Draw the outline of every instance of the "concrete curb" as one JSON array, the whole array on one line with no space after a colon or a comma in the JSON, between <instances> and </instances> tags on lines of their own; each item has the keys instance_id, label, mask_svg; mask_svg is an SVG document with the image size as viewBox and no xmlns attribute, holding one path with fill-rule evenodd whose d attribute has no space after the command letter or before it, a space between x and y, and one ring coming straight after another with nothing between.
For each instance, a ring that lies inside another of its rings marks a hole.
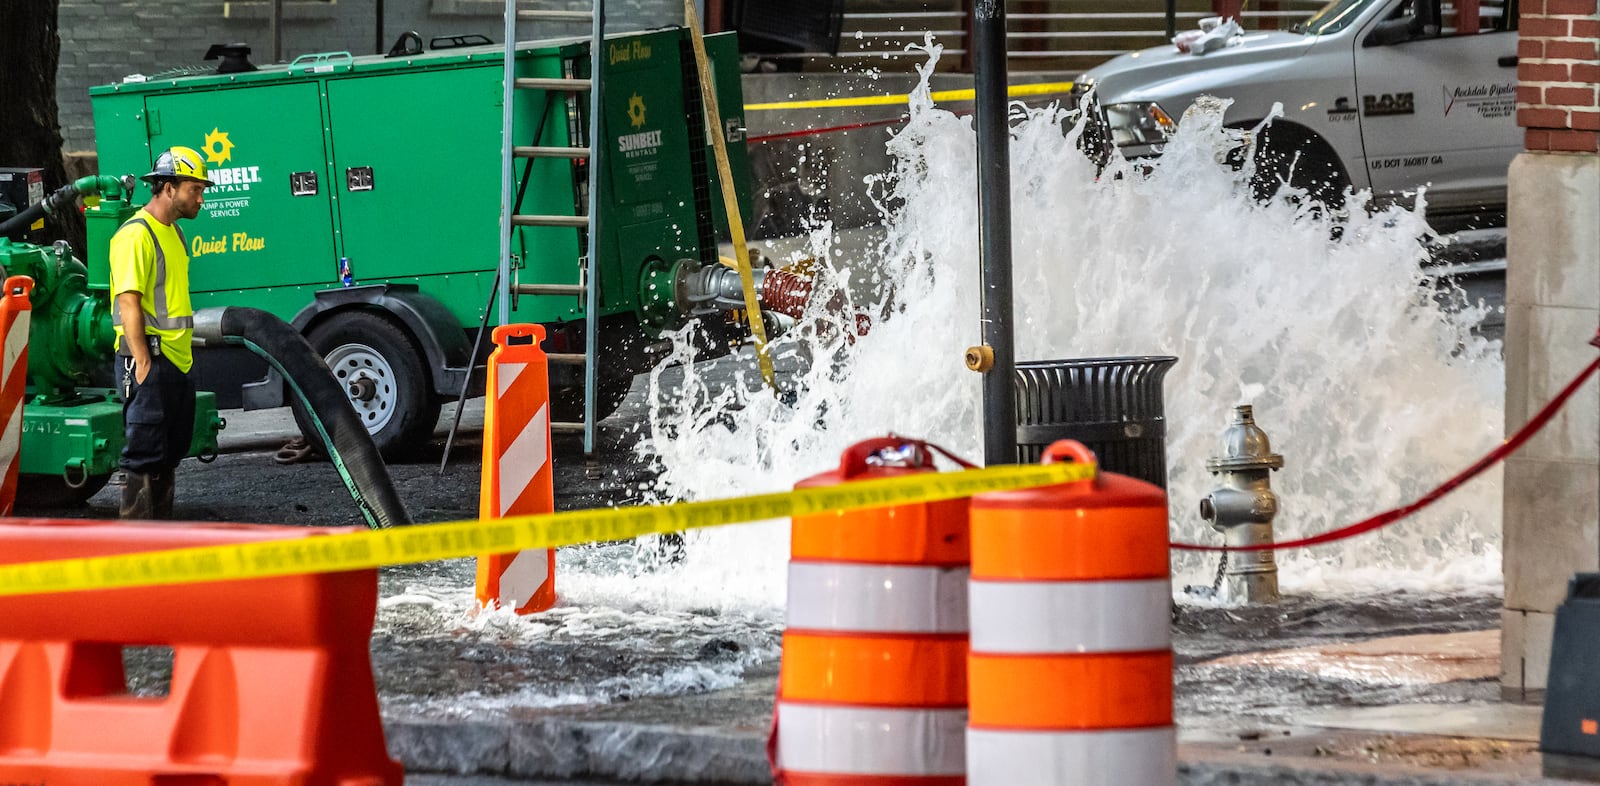
<instances>
[{"instance_id":1,"label":"concrete curb","mask_svg":"<svg viewBox=\"0 0 1600 786\"><path fill-rule=\"evenodd\" d=\"M666 781L729 784L771 784L771 773L765 757L765 737L750 733L732 733L713 727L686 727L538 717L525 723L493 722L389 721L385 726L390 754L402 762L408 772L469 774L486 773L526 778L592 778L644 782Z\"/></svg>"},{"instance_id":2,"label":"concrete curb","mask_svg":"<svg viewBox=\"0 0 1600 786\"><path fill-rule=\"evenodd\" d=\"M646 783L690 783L767 786L773 782L766 758L764 734L702 726L681 726L545 717L522 723L509 722L396 720L386 723L389 751L412 773L509 776L514 778L553 779L574 778ZM1390 766L1337 758L1317 762L1298 757L1291 761L1263 762L1259 754L1237 752L1224 746L1186 745L1177 780L1184 786L1324 786L1362 784L1369 786L1503 786L1515 784L1566 782L1529 777L1527 773L1489 773L1458 769L1424 769L1413 766Z\"/></svg>"}]
</instances>

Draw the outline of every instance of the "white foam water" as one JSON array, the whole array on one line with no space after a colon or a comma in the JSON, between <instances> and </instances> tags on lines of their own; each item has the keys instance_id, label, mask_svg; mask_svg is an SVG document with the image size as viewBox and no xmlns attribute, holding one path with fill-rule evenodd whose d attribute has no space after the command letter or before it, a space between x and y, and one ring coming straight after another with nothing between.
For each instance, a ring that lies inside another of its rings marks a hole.
<instances>
[{"instance_id":1,"label":"white foam water","mask_svg":"<svg viewBox=\"0 0 1600 786\"><path fill-rule=\"evenodd\" d=\"M1476 459L1501 438L1504 385L1499 346L1471 334L1482 308L1441 308L1424 276L1426 224L1418 214L1397 208L1365 210L1365 195L1355 195L1341 234L1286 193L1263 205L1251 199L1247 177L1221 161L1241 133L1222 128L1220 105L1190 112L1158 161L1114 161L1100 173L1075 145L1079 130L1061 108L1012 106L1011 165L1017 356L1024 360L1170 353L1180 359L1165 380L1172 532L1176 541L1219 542L1195 511L1216 480L1205 471L1236 404L1249 403L1287 465L1272 478L1281 506L1276 525L1280 540L1317 533L1413 499ZM833 310L816 308L771 346L781 365L793 367L794 402L781 403L763 389L746 353L730 387L711 383L683 349L670 361L685 367L652 373L650 435L641 448L662 467L656 491L661 499L696 499L777 490L832 466L849 443L888 432L925 438L974 458L981 456L980 378L963 366L963 350L980 342L976 140L971 121L932 104L927 86L939 51L932 46L905 125L887 139L894 170L868 184L886 222L886 239L870 258L821 260L838 291ZM1432 508L1384 531L1335 545L1280 554L1282 584L1293 592L1367 591L1398 586L1438 590L1491 588L1499 583L1500 475L1492 471ZM690 534L686 561L675 570L618 580L668 606L776 611L783 602L788 523L770 522ZM1175 584L1208 583L1213 557L1175 557ZM870 333L851 343L840 329L857 307L878 316ZM813 250L824 254L831 238L825 225L813 236ZM866 290L882 293L880 302L858 302Z\"/></svg>"}]
</instances>

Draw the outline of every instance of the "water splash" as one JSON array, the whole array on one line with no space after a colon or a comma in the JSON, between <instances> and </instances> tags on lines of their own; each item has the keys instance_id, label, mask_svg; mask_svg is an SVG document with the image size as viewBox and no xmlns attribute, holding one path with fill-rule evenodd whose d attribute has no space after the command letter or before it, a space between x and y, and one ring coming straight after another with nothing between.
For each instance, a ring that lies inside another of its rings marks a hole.
<instances>
[{"instance_id":1,"label":"water splash","mask_svg":"<svg viewBox=\"0 0 1600 786\"><path fill-rule=\"evenodd\" d=\"M1058 107L1012 107L1012 165L1017 353L1022 359L1168 354L1181 358L1165 381L1173 538L1217 543L1193 507L1215 484L1203 461L1217 451L1233 405L1250 402L1287 466L1272 479L1280 497L1279 538L1298 537L1332 528L1415 498L1494 445L1501 437L1503 390L1499 345L1471 335L1482 309L1442 309L1425 283L1423 240L1432 234L1419 214L1396 208L1367 209L1365 195L1355 195L1341 232L1286 193L1264 205L1250 199L1249 174L1221 163L1242 133L1223 128L1220 101L1191 110L1159 161L1113 161L1102 173L1077 149L1074 117ZM736 383L723 388L680 353L651 376L650 438L641 448L663 468L656 492L663 499L708 498L783 489L832 465L848 443L890 431L932 439L970 457L980 456L980 381L962 362L963 348L980 343L976 145L971 120L934 106L927 87L939 50L932 46L905 126L887 141L895 168L869 185L887 225L886 237L873 258L822 260L840 296L880 317L870 335L846 342L841 314L812 312L772 347L793 373L797 400L788 407L762 391L749 359L719 371ZM1499 582L1499 479L1491 472L1432 509L1376 536L1280 556L1284 587L1305 592L1406 585L1439 589ZM687 564L660 581L685 603L780 607L788 527L778 522L692 534ZM1176 582L1209 582L1211 558L1181 557ZM830 247L826 226L812 240L819 253ZM860 302L862 291L880 292L876 302Z\"/></svg>"}]
</instances>

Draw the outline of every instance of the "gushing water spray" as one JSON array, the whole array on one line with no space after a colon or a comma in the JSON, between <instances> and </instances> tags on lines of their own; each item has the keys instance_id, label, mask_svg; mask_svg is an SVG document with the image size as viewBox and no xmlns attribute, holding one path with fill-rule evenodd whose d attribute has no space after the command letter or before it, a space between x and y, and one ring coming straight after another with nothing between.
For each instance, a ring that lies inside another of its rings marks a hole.
<instances>
[{"instance_id":1,"label":"gushing water spray","mask_svg":"<svg viewBox=\"0 0 1600 786\"><path fill-rule=\"evenodd\" d=\"M1433 234L1419 215L1398 208L1369 209L1365 195L1355 195L1341 231L1287 193L1263 205L1252 201L1249 174L1223 163L1242 135L1223 127L1223 103L1203 102L1187 115L1160 160L1131 164L1116 158L1102 172L1078 150L1076 116L1057 107L1012 107L1012 180L1019 359L1171 353L1181 359L1167 379L1168 443L1174 538L1216 538L1193 511L1211 483L1203 468L1215 437L1213 424L1240 401L1271 411L1279 449L1292 460L1276 481L1284 509L1276 524L1282 540L1318 532L1415 497L1500 438L1503 394L1499 345L1470 334L1484 308L1442 309L1425 283L1423 239ZM733 370L734 385L711 384L682 345L674 361L686 366L651 373L650 437L641 447L662 469L655 493L662 499L705 498L778 490L835 463L842 448L861 438L893 432L929 439L970 457L980 454L979 377L963 368L962 348L978 343L976 151L970 121L931 104L928 83L941 49L931 45L905 126L886 140L895 167L870 186L887 228L875 259L825 260L828 271L797 327L773 343L774 357L794 374L792 406L761 393L752 367ZM1484 479L1395 530L1341 546L1282 555L1283 583L1292 590L1491 584L1499 577L1499 484ZM693 534L684 570L629 581L661 581L664 603L776 609L782 602L787 525L778 522ZM1193 581L1212 565L1184 556L1174 566ZM848 341L857 313L875 315L870 333ZM878 302L857 304L853 279L879 293Z\"/></svg>"}]
</instances>

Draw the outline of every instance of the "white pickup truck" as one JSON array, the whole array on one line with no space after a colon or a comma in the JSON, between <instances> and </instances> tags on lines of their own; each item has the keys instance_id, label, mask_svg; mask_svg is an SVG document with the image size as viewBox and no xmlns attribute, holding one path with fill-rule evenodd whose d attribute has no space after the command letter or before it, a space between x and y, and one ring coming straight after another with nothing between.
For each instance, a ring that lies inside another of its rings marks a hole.
<instances>
[{"instance_id":1,"label":"white pickup truck","mask_svg":"<svg viewBox=\"0 0 1600 786\"><path fill-rule=\"evenodd\" d=\"M1233 99L1224 119L1231 127L1254 127L1280 103L1284 112L1257 141L1257 162L1265 180L1284 177L1295 159L1292 181L1322 199L1336 201L1346 186L1371 189L1379 198L1404 200L1424 185L1429 216L1493 214L1504 209L1508 163L1523 147L1516 121L1516 0L1335 0L1289 31L1238 32L1183 51L1172 45L1125 54L1080 76L1079 91L1092 87L1105 134L1128 158L1155 155L1186 109L1201 95Z\"/></svg>"}]
</instances>

